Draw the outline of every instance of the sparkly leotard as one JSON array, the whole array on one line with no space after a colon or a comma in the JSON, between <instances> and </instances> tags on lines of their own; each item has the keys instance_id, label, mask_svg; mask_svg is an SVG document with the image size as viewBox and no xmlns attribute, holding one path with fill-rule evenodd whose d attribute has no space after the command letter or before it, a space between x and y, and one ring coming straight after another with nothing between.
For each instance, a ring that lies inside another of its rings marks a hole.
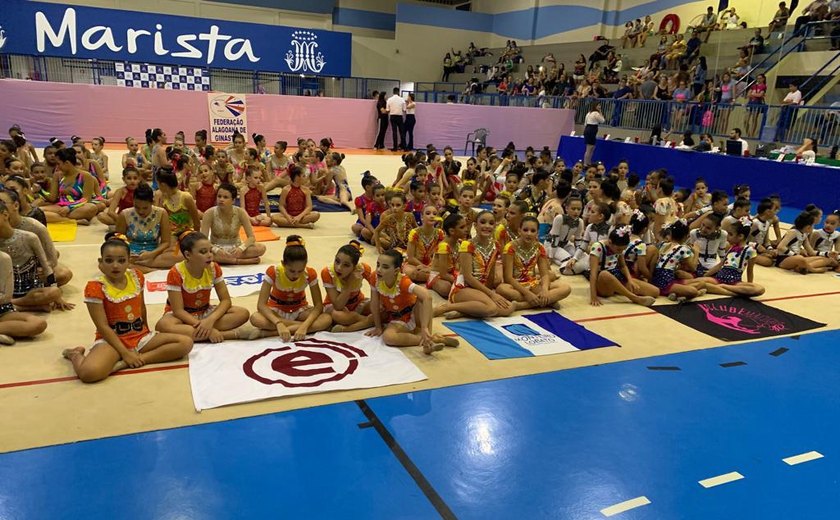
<instances>
[{"instance_id":1,"label":"sparkly leotard","mask_svg":"<svg viewBox=\"0 0 840 520\"><path fill-rule=\"evenodd\" d=\"M127 224L126 235L129 240L130 251L132 255L138 255L141 253L155 250L159 246L160 228L160 223L162 208L153 207L151 213L145 218L140 217L134 208L130 208L122 212Z\"/></svg>"}]
</instances>

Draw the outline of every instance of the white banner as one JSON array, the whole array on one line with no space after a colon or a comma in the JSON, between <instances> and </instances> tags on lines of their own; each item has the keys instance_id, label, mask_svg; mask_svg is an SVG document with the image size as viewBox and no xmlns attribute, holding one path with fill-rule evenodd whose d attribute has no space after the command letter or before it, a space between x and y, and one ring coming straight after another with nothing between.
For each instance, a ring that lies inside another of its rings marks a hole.
<instances>
[{"instance_id":1,"label":"white banner","mask_svg":"<svg viewBox=\"0 0 840 520\"><path fill-rule=\"evenodd\" d=\"M494 318L484 321L482 325L487 325L493 328L515 344L533 353L535 356L577 351L575 346L523 316Z\"/></svg>"},{"instance_id":2,"label":"white banner","mask_svg":"<svg viewBox=\"0 0 840 520\"><path fill-rule=\"evenodd\" d=\"M232 298L258 293L260 290L263 278L268 265L258 264L259 265L222 266L223 276ZM145 275L144 299L146 304L161 304L166 303L167 297L166 282L168 271L158 270ZM214 301L218 301L217 296L213 290L210 297Z\"/></svg>"},{"instance_id":3,"label":"white banner","mask_svg":"<svg viewBox=\"0 0 840 520\"><path fill-rule=\"evenodd\" d=\"M284 343L277 338L249 341L229 341L219 344L196 343L189 357L189 371L194 404L197 411L233 404L286 396L342 390L379 387L425 380L426 376L397 348L387 347L381 338L370 338L361 333L319 333L304 341Z\"/></svg>"},{"instance_id":4,"label":"white banner","mask_svg":"<svg viewBox=\"0 0 840 520\"><path fill-rule=\"evenodd\" d=\"M233 135L235 131L243 135L247 141L248 137L247 124L247 100L245 95L221 93L208 94L208 109L210 124L210 132L209 141L216 143L232 143Z\"/></svg>"}]
</instances>

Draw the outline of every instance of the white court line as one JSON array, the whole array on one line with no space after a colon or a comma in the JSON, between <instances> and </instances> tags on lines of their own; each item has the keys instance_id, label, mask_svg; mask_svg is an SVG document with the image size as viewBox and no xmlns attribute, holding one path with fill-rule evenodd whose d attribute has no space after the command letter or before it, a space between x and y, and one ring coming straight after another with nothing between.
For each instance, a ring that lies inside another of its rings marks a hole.
<instances>
[{"instance_id":1,"label":"white court line","mask_svg":"<svg viewBox=\"0 0 840 520\"><path fill-rule=\"evenodd\" d=\"M698 483L705 488L709 488L717 486L739 480L745 478L743 475L735 471L736 472L732 472L701 480Z\"/></svg>"},{"instance_id":2,"label":"white court line","mask_svg":"<svg viewBox=\"0 0 840 520\"><path fill-rule=\"evenodd\" d=\"M816 451L812 451L782 459L785 463L791 466L818 459L825 457L820 453Z\"/></svg>"},{"instance_id":3,"label":"white court line","mask_svg":"<svg viewBox=\"0 0 840 520\"><path fill-rule=\"evenodd\" d=\"M605 517L610 517L651 503L649 499L643 495L605 508L600 511Z\"/></svg>"}]
</instances>

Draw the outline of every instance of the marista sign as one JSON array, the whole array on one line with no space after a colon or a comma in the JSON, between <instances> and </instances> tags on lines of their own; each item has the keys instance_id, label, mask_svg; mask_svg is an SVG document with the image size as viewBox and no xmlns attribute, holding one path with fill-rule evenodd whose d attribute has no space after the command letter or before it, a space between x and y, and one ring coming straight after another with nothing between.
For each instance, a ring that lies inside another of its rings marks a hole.
<instances>
[{"instance_id":1,"label":"marista sign","mask_svg":"<svg viewBox=\"0 0 840 520\"><path fill-rule=\"evenodd\" d=\"M350 76L351 56L351 37L349 33L204 19L198 18L14 0L2 0L0 11L0 53L184 65L206 67L337 76Z\"/></svg>"}]
</instances>

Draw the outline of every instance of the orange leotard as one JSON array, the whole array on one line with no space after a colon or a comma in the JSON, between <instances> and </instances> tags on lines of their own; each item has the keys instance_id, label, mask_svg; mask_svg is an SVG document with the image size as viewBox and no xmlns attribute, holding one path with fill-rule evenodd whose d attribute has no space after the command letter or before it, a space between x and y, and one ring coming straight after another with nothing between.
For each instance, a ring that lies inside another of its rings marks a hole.
<instances>
[{"instance_id":1,"label":"orange leotard","mask_svg":"<svg viewBox=\"0 0 840 520\"><path fill-rule=\"evenodd\" d=\"M412 312L416 303L417 298L414 292L416 285L406 276L400 273L394 285L390 287L386 285L384 281L378 280L376 274L372 274L371 283L372 291L375 291L379 296L383 324L393 321L401 321L406 323L410 322L413 315Z\"/></svg>"},{"instance_id":2,"label":"orange leotard","mask_svg":"<svg viewBox=\"0 0 840 520\"><path fill-rule=\"evenodd\" d=\"M431 239L427 244L421 232L421 228L414 228L409 233L407 242L415 244L415 252L418 260L424 265L431 266L434 255L437 250L438 246L445 238L444 232L440 228L435 228L434 232L431 236Z\"/></svg>"},{"instance_id":3,"label":"orange leotard","mask_svg":"<svg viewBox=\"0 0 840 520\"><path fill-rule=\"evenodd\" d=\"M167 291L174 291L181 292L184 309L191 314L199 315L203 313L209 308L211 293L215 285L223 280L221 267L215 261L205 268L200 278L193 277L189 272L186 265L186 261L182 261L171 268L167 276ZM164 312L171 312L172 308L168 300Z\"/></svg>"},{"instance_id":4,"label":"orange leotard","mask_svg":"<svg viewBox=\"0 0 840 520\"><path fill-rule=\"evenodd\" d=\"M135 350L142 339L150 333L149 329L143 317L144 305L143 293L144 285L144 275L136 269L130 269L125 273L126 281L126 286L123 290L113 286L103 275L87 283L84 292L84 302L102 304L110 327L114 329L125 347L130 350ZM97 329L95 339L98 341L104 339Z\"/></svg>"},{"instance_id":5,"label":"orange leotard","mask_svg":"<svg viewBox=\"0 0 840 520\"><path fill-rule=\"evenodd\" d=\"M322 268L321 277L325 289L333 288L340 293L347 289L344 285L344 283L336 274L333 266ZM346 305L346 310L353 311L363 302L364 297L361 291L361 286L358 288L349 289L352 291ZM356 269L361 269L362 278L370 283L372 275L372 271L371 266L365 263L359 263ZM332 303L328 293L324 302L325 305Z\"/></svg>"},{"instance_id":6,"label":"orange leotard","mask_svg":"<svg viewBox=\"0 0 840 520\"><path fill-rule=\"evenodd\" d=\"M285 267L281 264L271 266L267 269L263 283L270 285L271 290L267 304L272 309L287 313L292 313L305 308L308 304L305 291L309 287L317 285L318 279L316 271L312 268L307 266L303 275L293 281L288 279L285 273Z\"/></svg>"},{"instance_id":7,"label":"orange leotard","mask_svg":"<svg viewBox=\"0 0 840 520\"><path fill-rule=\"evenodd\" d=\"M540 244L534 249L534 253L528 258L523 258L517 250L513 242L510 242L504 246L503 253L505 255L513 257L513 277L522 285L528 287L533 287L540 283L539 272L539 262L540 258L547 258L547 254L544 246Z\"/></svg>"},{"instance_id":8,"label":"orange leotard","mask_svg":"<svg viewBox=\"0 0 840 520\"><path fill-rule=\"evenodd\" d=\"M458 253L462 254L466 253L472 255L472 274L482 285L486 285L492 269L495 269L496 261L499 256L500 250L499 244L493 240L492 248L488 251L483 251L478 248L473 241L465 240L460 243ZM459 273L451 291L449 297L450 301L457 292L467 286L465 279L463 274Z\"/></svg>"}]
</instances>

